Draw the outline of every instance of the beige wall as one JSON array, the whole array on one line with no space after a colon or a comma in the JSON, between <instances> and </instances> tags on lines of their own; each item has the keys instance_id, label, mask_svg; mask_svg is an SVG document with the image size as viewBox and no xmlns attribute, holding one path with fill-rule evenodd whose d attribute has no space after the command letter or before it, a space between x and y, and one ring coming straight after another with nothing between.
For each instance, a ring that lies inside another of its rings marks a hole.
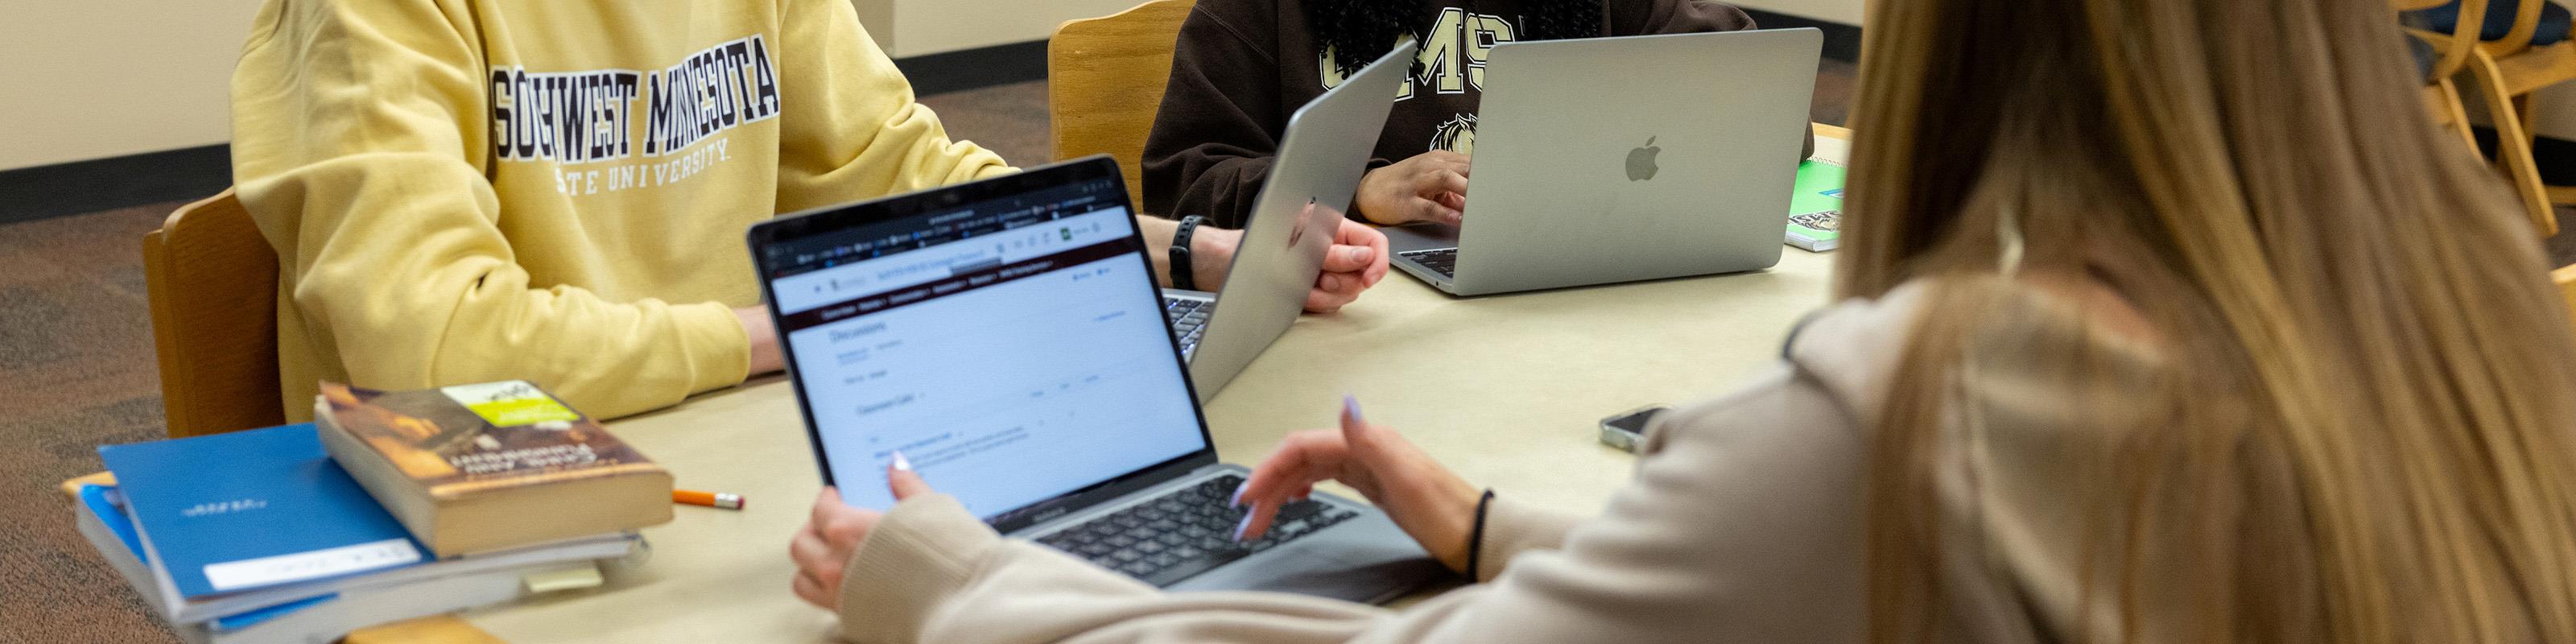
<instances>
[{"instance_id":1,"label":"beige wall","mask_svg":"<svg viewBox=\"0 0 2576 644\"><path fill-rule=\"evenodd\" d=\"M907 57L995 45L1046 39L1062 21L1112 14L1134 5L1143 0L853 0L872 34L893 57ZM1862 24L1864 0L1733 0L1740 6L1854 25Z\"/></svg>"},{"instance_id":2,"label":"beige wall","mask_svg":"<svg viewBox=\"0 0 2576 644\"><path fill-rule=\"evenodd\" d=\"M2538 135L2564 140L2576 141L2576 84L2565 84L2535 91L2535 110L2538 116L2535 130ZM2473 113L2472 120L2483 123L2488 121L2483 115ZM2483 109L2481 105L2473 103L2469 108L2474 111Z\"/></svg>"},{"instance_id":3,"label":"beige wall","mask_svg":"<svg viewBox=\"0 0 2576 644\"><path fill-rule=\"evenodd\" d=\"M893 57L907 57L981 47L1046 39L1060 23L1068 20L1113 14L1138 4L1143 0L853 0L869 30Z\"/></svg>"},{"instance_id":4,"label":"beige wall","mask_svg":"<svg viewBox=\"0 0 2576 644\"><path fill-rule=\"evenodd\" d=\"M0 43L7 43L10 87L0 101L0 170L221 143L228 140L227 82L259 0L90 0L65 2L12 0L0 20Z\"/></svg>"},{"instance_id":5,"label":"beige wall","mask_svg":"<svg viewBox=\"0 0 2576 644\"><path fill-rule=\"evenodd\" d=\"M215 144L229 140L227 81L260 0L189 0L185 1L97 0L11 2L0 22L0 43L9 43L11 88L0 100L0 170ZM1141 0L852 0L870 30L893 56L901 57L1044 39L1064 20L1117 13Z\"/></svg>"},{"instance_id":6,"label":"beige wall","mask_svg":"<svg viewBox=\"0 0 2576 644\"><path fill-rule=\"evenodd\" d=\"M1731 4L1750 9L1756 9L1851 25L1863 25L1864 0L1728 0Z\"/></svg>"},{"instance_id":7,"label":"beige wall","mask_svg":"<svg viewBox=\"0 0 2576 644\"><path fill-rule=\"evenodd\" d=\"M2535 129L2538 135L2564 140L2576 141L2576 83L2569 83L2540 90L2534 93L2535 109L2538 115ZM2558 0L2561 5L2576 5L2566 0Z\"/></svg>"}]
</instances>

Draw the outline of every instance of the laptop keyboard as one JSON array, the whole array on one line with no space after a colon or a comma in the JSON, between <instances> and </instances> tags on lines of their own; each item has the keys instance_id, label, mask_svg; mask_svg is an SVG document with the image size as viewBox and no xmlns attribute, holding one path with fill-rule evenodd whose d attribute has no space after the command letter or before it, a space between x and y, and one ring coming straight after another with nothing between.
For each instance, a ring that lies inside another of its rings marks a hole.
<instances>
[{"instance_id":1,"label":"laptop keyboard","mask_svg":"<svg viewBox=\"0 0 2576 644\"><path fill-rule=\"evenodd\" d=\"M1215 307L1213 302L1194 299L1165 298L1166 315L1184 357L1192 356L1203 334L1205 323Z\"/></svg>"},{"instance_id":2,"label":"laptop keyboard","mask_svg":"<svg viewBox=\"0 0 2576 644\"><path fill-rule=\"evenodd\" d=\"M1311 500L1288 503L1279 510L1270 530L1259 539L1237 544L1232 535L1245 513L1228 505L1231 495L1244 479L1229 473L1037 539L1041 543L1156 586L1167 586L1223 564L1237 560L1359 516L1357 512Z\"/></svg>"},{"instance_id":3,"label":"laptop keyboard","mask_svg":"<svg viewBox=\"0 0 2576 644\"><path fill-rule=\"evenodd\" d=\"M1401 256L1412 260L1436 272L1444 277L1455 278L1454 271L1457 254L1457 248L1449 248L1400 252Z\"/></svg>"}]
</instances>

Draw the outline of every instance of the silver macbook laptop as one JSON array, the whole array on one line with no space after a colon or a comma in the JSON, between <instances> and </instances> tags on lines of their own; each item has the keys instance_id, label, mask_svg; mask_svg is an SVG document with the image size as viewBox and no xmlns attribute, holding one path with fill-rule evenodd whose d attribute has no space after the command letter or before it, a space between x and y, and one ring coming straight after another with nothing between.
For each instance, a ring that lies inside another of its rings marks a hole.
<instances>
[{"instance_id":1,"label":"silver macbook laptop","mask_svg":"<svg viewBox=\"0 0 2576 644\"><path fill-rule=\"evenodd\" d=\"M1526 42L1499 45L1490 55L1463 224L1387 227L1395 266L1453 295L1477 295L1763 269L1777 263L1817 69L1822 35L1812 28ZM1634 73L1641 62L1652 62L1654 73Z\"/></svg>"},{"instance_id":2,"label":"silver macbook laptop","mask_svg":"<svg viewBox=\"0 0 2576 644\"><path fill-rule=\"evenodd\" d=\"M882 472L899 449L926 479L1007 536L1029 538L1156 586L1177 589L1264 589L1365 601L1386 601L1446 572L1373 507L1324 493L1281 509L1281 527L1248 544L1231 539L1242 513L1227 504L1247 470L1220 462L1191 389L1117 166L1102 155L945 188L801 213L755 225L748 237L823 477L854 506L884 509L894 504Z\"/></svg>"},{"instance_id":3,"label":"silver macbook laptop","mask_svg":"<svg viewBox=\"0 0 2576 644\"><path fill-rule=\"evenodd\" d=\"M1340 212L1352 199L1392 106L1391 100L1410 65L1410 45L1397 48L1293 113L1223 285L1221 314L1219 293L1167 289L1164 307L1181 345L1201 402L1211 399L1291 325L1299 315L1341 221Z\"/></svg>"}]
</instances>

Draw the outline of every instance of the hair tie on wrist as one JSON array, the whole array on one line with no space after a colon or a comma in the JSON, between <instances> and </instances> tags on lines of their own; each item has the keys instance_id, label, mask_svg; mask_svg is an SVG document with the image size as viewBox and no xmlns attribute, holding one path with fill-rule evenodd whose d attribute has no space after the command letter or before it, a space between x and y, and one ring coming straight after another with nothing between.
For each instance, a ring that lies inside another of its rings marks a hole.
<instances>
[{"instance_id":1,"label":"hair tie on wrist","mask_svg":"<svg viewBox=\"0 0 2576 644\"><path fill-rule=\"evenodd\" d=\"M1480 554L1489 506L1496 494L1489 488L1483 492L1477 505L1469 539L1469 552L1467 553L1465 571L1470 580L1479 579Z\"/></svg>"}]
</instances>

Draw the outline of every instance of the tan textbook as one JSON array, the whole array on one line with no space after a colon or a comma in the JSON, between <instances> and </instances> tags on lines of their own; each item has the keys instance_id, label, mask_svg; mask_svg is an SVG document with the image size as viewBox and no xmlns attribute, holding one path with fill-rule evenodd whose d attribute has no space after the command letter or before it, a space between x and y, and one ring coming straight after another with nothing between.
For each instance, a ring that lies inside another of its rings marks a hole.
<instances>
[{"instance_id":1,"label":"tan textbook","mask_svg":"<svg viewBox=\"0 0 2576 644\"><path fill-rule=\"evenodd\" d=\"M415 536L441 558L634 529L671 521L672 479L668 472L585 417L526 381L507 381L424 390L384 392L325 382L315 405L322 442L333 458Z\"/></svg>"}]
</instances>

